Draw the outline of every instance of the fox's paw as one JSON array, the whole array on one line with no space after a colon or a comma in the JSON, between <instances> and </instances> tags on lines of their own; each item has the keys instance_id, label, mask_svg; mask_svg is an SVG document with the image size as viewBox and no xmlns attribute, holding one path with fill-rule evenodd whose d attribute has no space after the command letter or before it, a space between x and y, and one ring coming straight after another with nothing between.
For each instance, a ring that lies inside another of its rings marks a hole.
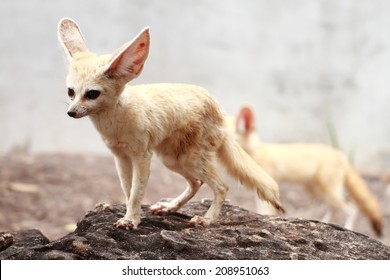
<instances>
[{"instance_id":1,"label":"fox's paw","mask_svg":"<svg viewBox=\"0 0 390 280\"><path fill-rule=\"evenodd\" d=\"M152 214L161 215L167 215L176 212L177 208L170 203L168 202L158 202L150 207L149 209Z\"/></svg>"},{"instance_id":2,"label":"fox's paw","mask_svg":"<svg viewBox=\"0 0 390 280\"><path fill-rule=\"evenodd\" d=\"M122 218L115 223L114 222L114 226L120 229L129 230L136 229L138 224L128 219Z\"/></svg>"},{"instance_id":3,"label":"fox's paw","mask_svg":"<svg viewBox=\"0 0 390 280\"><path fill-rule=\"evenodd\" d=\"M190 220L189 225L189 226L194 227L199 226L206 227L210 225L211 223L211 219L206 217L200 216L195 216Z\"/></svg>"}]
</instances>

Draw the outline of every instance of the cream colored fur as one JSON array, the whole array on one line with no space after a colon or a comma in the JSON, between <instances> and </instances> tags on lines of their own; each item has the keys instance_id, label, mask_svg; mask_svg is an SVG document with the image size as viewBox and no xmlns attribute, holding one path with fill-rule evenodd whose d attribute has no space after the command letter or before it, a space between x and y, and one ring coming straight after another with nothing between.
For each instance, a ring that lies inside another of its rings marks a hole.
<instances>
[{"instance_id":1,"label":"cream colored fur","mask_svg":"<svg viewBox=\"0 0 390 280\"><path fill-rule=\"evenodd\" d=\"M236 132L238 137L238 141L247 153L253 157L255 161L261 165L278 183L292 183L304 185L307 191L318 195L334 208L340 208L350 215L345 226L352 227L354 212L347 204L344 197L344 188L345 186L358 206L371 222L374 230L380 236L383 226L383 217L378 203L376 199L371 193L365 182L350 164L345 156L339 151L328 146L317 144L305 144L301 143L281 144L276 144L262 143L255 129L255 119L252 110L248 107L243 107L238 115L236 122ZM260 211L269 211L266 206Z\"/></svg>"},{"instance_id":2,"label":"cream colored fur","mask_svg":"<svg viewBox=\"0 0 390 280\"><path fill-rule=\"evenodd\" d=\"M126 199L126 215L114 224L120 228L129 229L137 227L140 222L140 207L149 175L152 154L156 153L167 167L183 176L189 184L181 195L169 202L159 202L149 209L155 214L165 214L175 212L194 196L203 183L207 183L214 192L214 201L204 217L192 217L190 225L208 225L216 220L229 187L221 180L216 170L216 162L220 161L230 174L245 186L257 192L260 197L269 202L278 209L283 210L278 197L278 187L274 180L261 169L240 147L235 141L233 135L226 127L224 115L220 107L207 91L197 86L181 84L159 84L131 86L127 83L137 77L141 72L148 54L150 41L149 29L145 29L131 42L121 47L111 55L99 56L87 50L81 31L73 20L64 18L59 24L58 37L70 61L70 66L67 83L70 104L68 114L74 118L89 117L114 156L118 173Z\"/></svg>"}]
</instances>

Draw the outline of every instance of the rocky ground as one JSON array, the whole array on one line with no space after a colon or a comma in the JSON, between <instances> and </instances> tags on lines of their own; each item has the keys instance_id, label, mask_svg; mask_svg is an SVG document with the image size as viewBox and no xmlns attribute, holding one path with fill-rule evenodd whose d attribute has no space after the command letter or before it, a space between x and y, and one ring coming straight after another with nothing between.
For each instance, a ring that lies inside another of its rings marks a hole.
<instances>
[{"instance_id":1,"label":"rocky ground","mask_svg":"<svg viewBox=\"0 0 390 280\"><path fill-rule=\"evenodd\" d=\"M112 158L108 156L76 155L64 154L43 154L29 155L12 153L0 157L0 232L27 229L38 229L52 241L74 230L77 222L83 218L87 211L93 209L96 204L102 202L113 204L122 203L123 197ZM324 215L327 208L320 200L308 196L300 186L293 186L281 185L282 201L287 211L286 216L291 217L300 217L312 219L321 219ZM359 213L354 230L376 239L390 246L390 206L390 190L389 177L384 174L374 176L364 176L373 192L379 200L385 217L385 226L383 238L377 238L366 219ZM177 175L172 173L155 160L152 165L152 171L145 197L144 202L150 204L154 203L162 198L170 198L176 196L184 189L185 181ZM228 197L232 204L254 211L256 207L254 195L246 191L236 183L228 180L231 187ZM193 200L212 199L212 194L205 185ZM343 216L333 218L332 223L343 224Z\"/></svg>"},{"instance_id":2,"label":"rocky ground","mask_svg":"<svg viewBox=\"0 0 390 280\"><path fill-rule=\"evenodd\" d=\"M260 215L227 203L222 206L221 214L224 218L208 227L190 227L188 224L192 216L201 215L210 207L211 201L205 200L201 202L189 202L178 212L170 215L162 216L151 214L148 205L142 205L142 222L138 228L128 231L116 228L112 225L118 218L123 216L126 210L124 205L100 205L91 211L78 223L75 231L51 242L37 230L29 230L4 233L0 233L0 259L21 260L25 259L90 260L106 259L113 260L123 259L132 260L140 259L165 260L177 259L182 260L210 259L237 260L256 260L260 259L275 260L390 260L390 247L383 244L362 234L347 230L334 224L328 224L312 220Z\"/></svg>"}]
</instances>

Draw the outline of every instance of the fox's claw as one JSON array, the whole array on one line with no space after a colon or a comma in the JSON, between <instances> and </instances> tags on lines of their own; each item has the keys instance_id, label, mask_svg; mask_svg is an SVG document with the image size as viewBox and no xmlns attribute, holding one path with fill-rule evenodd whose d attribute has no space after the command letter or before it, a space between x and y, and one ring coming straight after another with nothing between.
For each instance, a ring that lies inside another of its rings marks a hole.
<instances>
[{"instance_id":1,"label":"fox's claw","mask_svg":"<svg viewBox=\"0 0 390 280\"><path fill-rule=\"evenodd\" d=\"M206 227L210 225L211 223L211 219L206 217L199 216L195 216L190 220L189 225L189 226L194 227L199 226Z\"/></svg>"},{"instance_id":2,"label":"fox's claw","mask_svg":"<svg viewBox=\"0 0 390 280\"><path fill-rule=\"evenodd\" d=\"M121 218L115 223L114 224L115 227L126 230L131 230L136 228L136 227L131 220L125 219L126 218Z\"/></svg>"},{"instance_id":3,"label":"fox's claw","mask_svg":"<svg viewBox=\"0 0 390 280\"><path fill-rule=\"evenodd\" d=\"M176 207L172 207L172 205L168 202L158 202L150 207L149 209L152 214L161 215L168 215L173 213L177 211Z\"/></svg>"}]
</instances>

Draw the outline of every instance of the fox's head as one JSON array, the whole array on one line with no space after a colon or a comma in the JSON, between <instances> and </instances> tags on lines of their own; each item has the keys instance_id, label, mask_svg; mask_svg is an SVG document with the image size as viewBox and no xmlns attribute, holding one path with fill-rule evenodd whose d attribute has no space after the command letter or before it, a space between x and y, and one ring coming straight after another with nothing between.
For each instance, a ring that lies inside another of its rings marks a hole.
<instances>
[{"instance_id":1,"label":"fox's head","mask_svg":"<svg viewBox=\"0 0 390 280\"><path fill-rule=\"evenodd\" d=\"M123 89L128 82L136 78L141 72L148 55L150 42L149 28L145 28L130 42L125 44L110 55L99 56L89 51L86 46L84 38L76 22L67 18L63 18L58 25L58 37L60 42L64 49L70 64L69 69L69 73L66 80L68 91L69 102L68 115L75 118L79 118L97 113L103 110L108 110L114 107Z\"/></svg>"}]
</instances>

